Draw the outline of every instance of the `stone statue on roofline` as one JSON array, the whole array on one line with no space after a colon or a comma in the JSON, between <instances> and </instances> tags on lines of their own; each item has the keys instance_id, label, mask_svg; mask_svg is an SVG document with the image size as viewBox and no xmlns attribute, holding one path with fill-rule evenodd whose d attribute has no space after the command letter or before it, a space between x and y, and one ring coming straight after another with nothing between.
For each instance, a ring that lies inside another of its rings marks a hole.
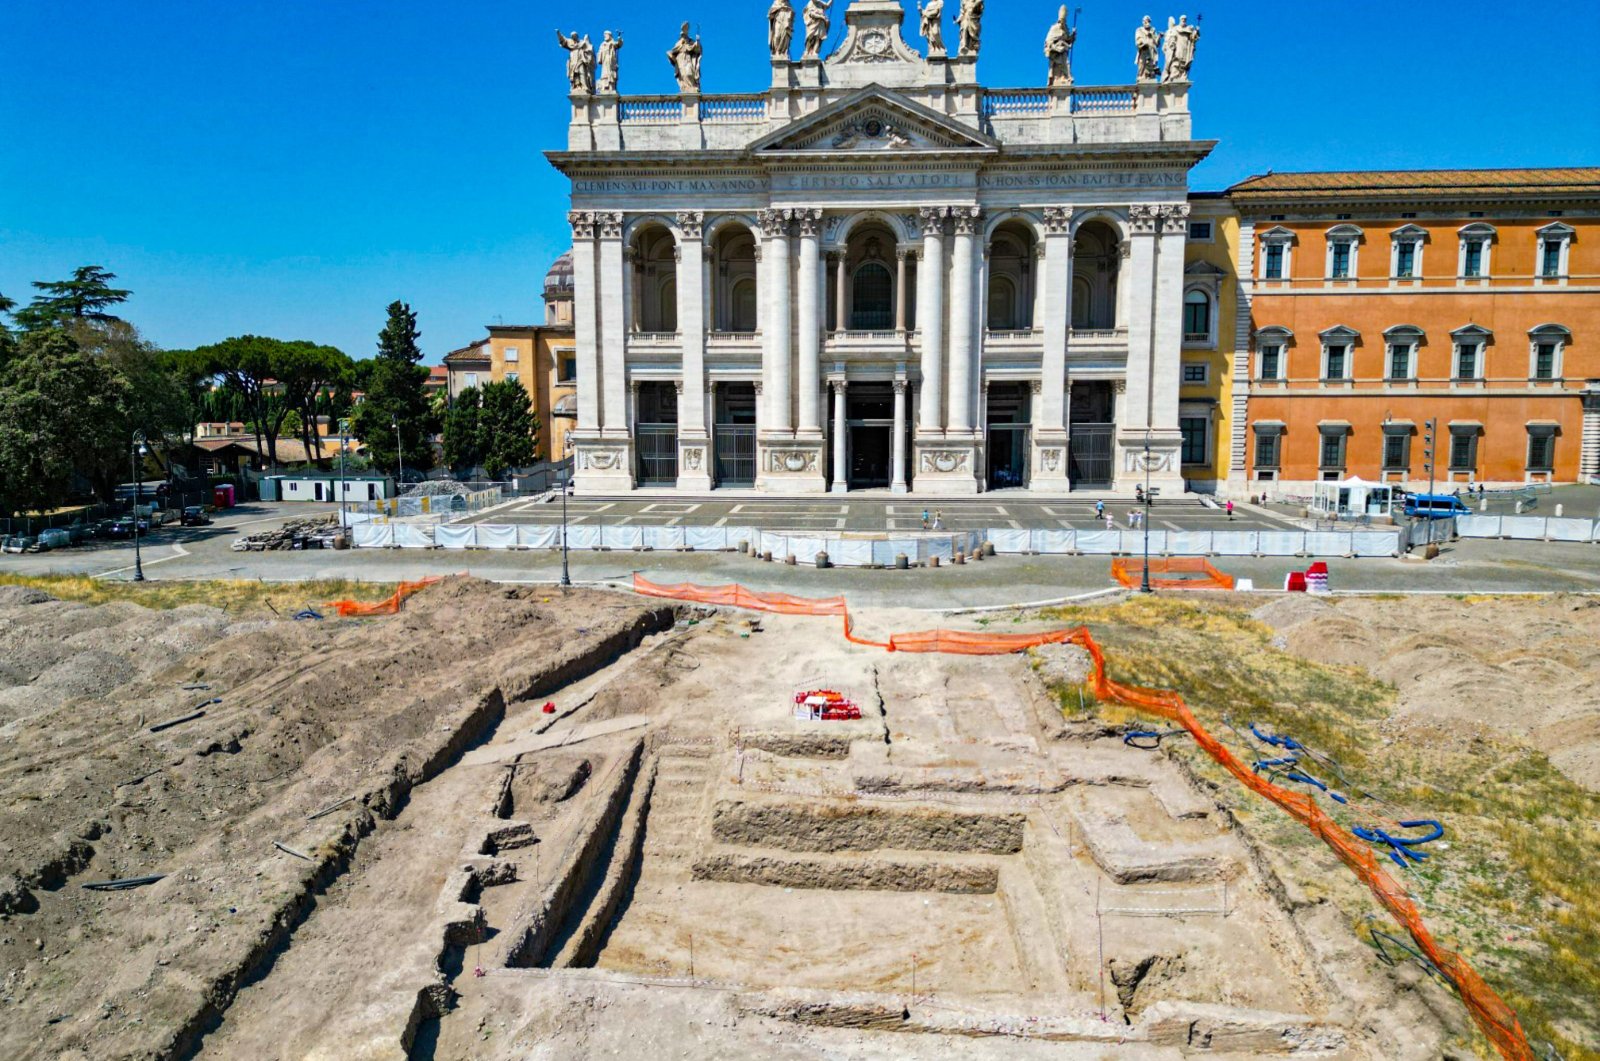
<instances>
[{"instance_id":1,"label":"stone statue on roofline","mask_svg":"<svg viewBox=\"0 0 1600 1061\"><path fill-rule=\"evenodd\" d=\"M1064 5L1060 8L1058 19L1050 28L1044 46L1044 53L1047 58L1049 67L1047 84L1052 86L1073 84L1070 61L1072 49L1076 39L1076 31L1068 24L1068 9Z\"/></svg>"},{"instance_id":2,"label":"stone statue on roofline","mask_svg":"<svg viewBox=\"0 0 1600 1061\"><path fill-rule=\"evenodd\" d=\"M827 37L831 27L830 10L833 0L808 0L803 13L805 32L805 43L802 60L820 60L820 51Z\"/></svg>"},{"instance_id":3,"label":"stone statue on roofline","mask_svg":"<svg viewBox=\"0 0 1600 1061\"><path fill-rule=\"evenodd\" d=\"M668 52L667 57L672 66L679 90L683 93L698 93L700 89L702 47L698 35L691 38L689 22L684 22L681 27L679 38Z\"/></svg>"},{"instance_id":4,"label":"stone statue on roofline","mask_svg":"<svg viewBox=\"0 0 1600 1061\"><path fill-rule=\"evenodd\" d=\"M597 84L598 92L613 94L618 91L619 61L619 52L624 43L620 30L614 36L612 31L605 31L597 53L599 71Z\"/></svg>"},{"instance_id":5,"label":"stone statue on roofline","mask_svg":"<svg viewBox=\"0 0 1600 1061\"><path fill-rule=\"evenodd\" d=\"M918 0L918 9L920 17L920 32L927 42L929 58L944 58L947 54L942 35L943 31L942 22L943 0L930 0L925 4Z\"/></svg>"},{"instance_id":6,"label":"stone statue on roofline","mask_svg":"<svg viewBox=\"0 0 1600 1061\"><path fill-rule=\"evenodd\" d=\"M1185 14L1174 22L1169 16L1169 26L1164 39L1165 59L1164 82L1187 82L1195 56L1196 44L1200 34L1199 25L1189 25Z\"/></svg>"},{"instance_id":7,"label":"stone statue on roofline","mask_svg":"<svg viewBox=\"0 0 1600 1061\"><path fill-rule=\"evenodd\" d=\"M592 93L594 89L594 50L589 38L586 34L580 37L577 31L573 31L570 36L563 35L558 28L557 33L561 46L569 52L566 69L571 92Z\"/></svg>"},{"instance_id":8,"label":"stone statue on roofline","mask_svg":"<svg viewBox=\"0 0 1600 1061\"><path fill-rule=\"evenodd\" d=\"M1150 16L1146 15L1135 34L1136 52L1136 67L1137 81L1142 83L1159 81L1160 77L1161 34L1154 29Z\"/></svg>"},{"instance_id":9,"label":"stone statue on roofline","mask_svg":"<svg viewBox=\"0 0 1600 1061\"><path fill-rule=\"evenodd\" d=\"M957 23L960 31L958 55L965 57L976 57L979 51L984 0L962 0L957 16Z\"/></svg>"},{"instance_id":10,"label":"stone statue on roofline","mask_svg":"<svg viewBox=\"0 0 1600 1061\"><path fill-rule=\"evenodd\" d=\"M769 26L769 50L773 59L788 59L792 42L794 23L794 11L790 0L774 0L768 12Z\"/></svg>"}]
</instances>

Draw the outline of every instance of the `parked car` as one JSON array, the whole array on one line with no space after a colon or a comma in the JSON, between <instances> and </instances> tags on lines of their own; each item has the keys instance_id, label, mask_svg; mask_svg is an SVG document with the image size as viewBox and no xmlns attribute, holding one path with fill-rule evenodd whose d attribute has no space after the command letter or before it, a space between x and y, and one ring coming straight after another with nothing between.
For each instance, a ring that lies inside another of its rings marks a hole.
<instances>
[{"instance_id":1,"label":"parked car","mask_svg":"<svg viewBox=\"0 0 1600 1061\"><path fill-rule=\"evenodd\" d=\"M1470 510L1457 496L1446 494L1435 494L1417 493L1406 496L1403 509L1405 515L1414 518L1439 519L1470 515Z\"/></svg>"},{"instance_id":2,"label":"parked car","mask_svg":"<svg viewBox=\"0 0 1600 1061\"><path fill-rule=\"evenodd\" d=\"M21 553L33 550L36 545L36 539L28 535L13 535L7 538L3 547L5 552L14 553Z\"/></svg>"},{"instance_id":3,"label":"parked car","mask_svg":"<svg viewBox=\"0 0 1600 1061\"><path fill-rule=\"evenodd\" d=\"M41 531L37 538L37 547L39 551L43 551L70 546L72 542L70 532L63 528L49 528Z\"/></svg>"},{"instance_id":4,"label":"parked car","mask_svg":"<svg viewBox=\"0 0 1600 1061\"><path fill-rule=\"evenodd\" d=\"M107 536L114 539L126 539L133 537L135 524L133 516L123 516L112 520L107 531ZM143 535L149 532L150 526L148 520L142 517L137 520L137 529L139 534Z\"/></svg>"},{"instance_id":5,"label":"parked car","mask_svg":"<svg viewBox=\"0 0 1600 1061\"><path fill-rule=\"evenodd\" d=\"M205 512L203 506L187 506L181 511L180 520L180 526L200 526L212 524L212 520Z\"/></svg>"}]
</instances>

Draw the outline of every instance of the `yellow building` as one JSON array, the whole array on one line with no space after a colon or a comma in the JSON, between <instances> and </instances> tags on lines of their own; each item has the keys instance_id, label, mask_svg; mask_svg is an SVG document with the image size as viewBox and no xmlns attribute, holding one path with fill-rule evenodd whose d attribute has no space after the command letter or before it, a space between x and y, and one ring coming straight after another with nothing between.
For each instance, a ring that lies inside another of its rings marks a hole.
<instances>
[{"instance_id":1,"label":"yellow building","mask_svg":"<svg viewBox=\"0 0 1600 1061\"><path fill-rule=\"evenodd\" d=\"M576 355L573 322L572 267L570 253L562 255L546 274L543 292L545 320L540 324L487 326L488 336L446 355L443 362L448 374L448 390L452 400L466 389L479 387L491 382L518 381L528 393L540 425L536 451L541 460L561 460L566 454L566 435L576 420Z\"/></svg>"},{"instance_id":2,"label":"yellow building","mask_svg":"<svg viewBox=\"0 0 1600 1061\"><path fill-rule=\"evenodd\" d=\"M1237 352L1248 349L1248 317L1241 333L1236 259L1238 216L1231 203L1218 193L1195 193L1190 196L1191 210L1186 244L1179 416L1183 436L1182 471L1189 491L1216 493L1242 458L1232 450L1232 422L1238 414L1233 402L1233 379Z\"/></svg>"}]
</instances>

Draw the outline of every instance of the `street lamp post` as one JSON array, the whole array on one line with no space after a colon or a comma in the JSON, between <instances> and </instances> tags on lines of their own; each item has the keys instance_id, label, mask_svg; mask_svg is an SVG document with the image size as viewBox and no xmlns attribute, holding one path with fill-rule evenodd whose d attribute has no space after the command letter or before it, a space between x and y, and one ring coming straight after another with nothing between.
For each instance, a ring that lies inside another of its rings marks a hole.
<instances>
[{"instance_id":1,"label":"street lamp post","mask_svg":"<svg viewBox=\"0 0 1600 1061\"><path fill-rule=\"evenodd\" d=\"M397 494L403 489L404 476L403 459L403 446L397 417L393 417L392 422L396 436L397 446L398 477Z\"/></svg>"},{"instance_id":2,"label":"street lamp post","mask_svg":"<svg viewBox=\"0 0 1600 1061\"><path fill-rule=\"evenodd\" d=\"M140 430L134 432L130 454L130 466L133 491L132 510L132 527L135 556L135 568L132 580L136 582L146 581L142 569L142 560L139 536L139 522L138 503L140 494L139 459L146 453L144 433Z\"/></svg>"},{"instance_id":3,"label":"street lamp post","mask_svg":"<svg viewBox=\"0 0 1600 1061\"><path fill-rule=\"evenodd\" d=\"M570 587L569 558L567 524L567 500L568 488L571 477L571 471L570 466L563 474L560 481L562 504L562 530L561 534L562 562L561 587Z\"/></svg>"},{"instance_id":4,"label":"street lamp post","mask_svg":"<svg viewBox=\"0 0 1600 1061\"><path fill-rule=\"evenodd\" d=\"M1143 451L1143 468L1145 477L1144 490L1144 510L1142 522L1143 534L1143 569L1140 593L1153 593L1149 571L1149 520L1151 500L1150 467L1150 434L1147 428Z\"/></svg>"},{"instance_id":5,"label":"street lamp post","mask_svg":"<svg viewBox=\"0 0 1600 1061\"><path fill-rule=\"evenodd\" d=\"M346 481L346 460L348 427L349 423L348 418L340 418L339 423L340 453L341 513L341 533L348 535L348 527L347 511L348 493Z\"/></svg>"}]
</instances>

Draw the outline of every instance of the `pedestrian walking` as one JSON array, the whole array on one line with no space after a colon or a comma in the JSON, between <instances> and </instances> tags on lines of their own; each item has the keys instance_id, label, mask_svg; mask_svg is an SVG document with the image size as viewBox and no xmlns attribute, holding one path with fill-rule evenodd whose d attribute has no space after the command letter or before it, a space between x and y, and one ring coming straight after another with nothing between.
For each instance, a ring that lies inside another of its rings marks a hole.
<instances>
[{"instance_id":1,"label":"pedestrian walking","mask_svg":"<svg viewBox=\"0 0 1600 1061\"><path fill-rule=\"evenodd\" d=\"M1103 500L1097 500L1095 508L1097 519L1105 518L1105 506Z\"/></svg>"},{"instance_id":2,"label":"pedestrian walking","mask_svg":"<svg viewBox=\"0 0 1600 1061\"><path fill-rule=\"evenodd\" d=\"M921 526L924 531L930 530L930 516L929 512L926 508L922 511L921 518Z\"/></svg>"},{"instance_id":3,"label":"pedestrian walking","mask_svg":"<svg viewBox=\"0 0 1600 1061\"><path fill-rule=\"evenodd\" d=\"M1105 514L1104 519L1106 530L1111 531L1116 529L1113 516L1109 514ZM1103 509L1103 505L1099 506Z\"/></svg>"},{"instance_id":4,"label":"pedestrian walking","mask_svg":"<svg viewBox=\"0 0 1600 1061\"><path fill-rule=\"evenodd\" d=\"M1231 498L1226 501L1226 508L1227 518L1231 521L1234 517L1234 503Z\"/></svg>"},{"instance_id":5,"label":"pedestrian walking","mask_svg":"<svg viewBox=\"0 0 1600 1061\"><path fill-rule=\"evenodd\" d=\"M936 510L933 520L933 530L943 530L944 526L942 518L942 512Z\"/></svg>"}]
</instances>

